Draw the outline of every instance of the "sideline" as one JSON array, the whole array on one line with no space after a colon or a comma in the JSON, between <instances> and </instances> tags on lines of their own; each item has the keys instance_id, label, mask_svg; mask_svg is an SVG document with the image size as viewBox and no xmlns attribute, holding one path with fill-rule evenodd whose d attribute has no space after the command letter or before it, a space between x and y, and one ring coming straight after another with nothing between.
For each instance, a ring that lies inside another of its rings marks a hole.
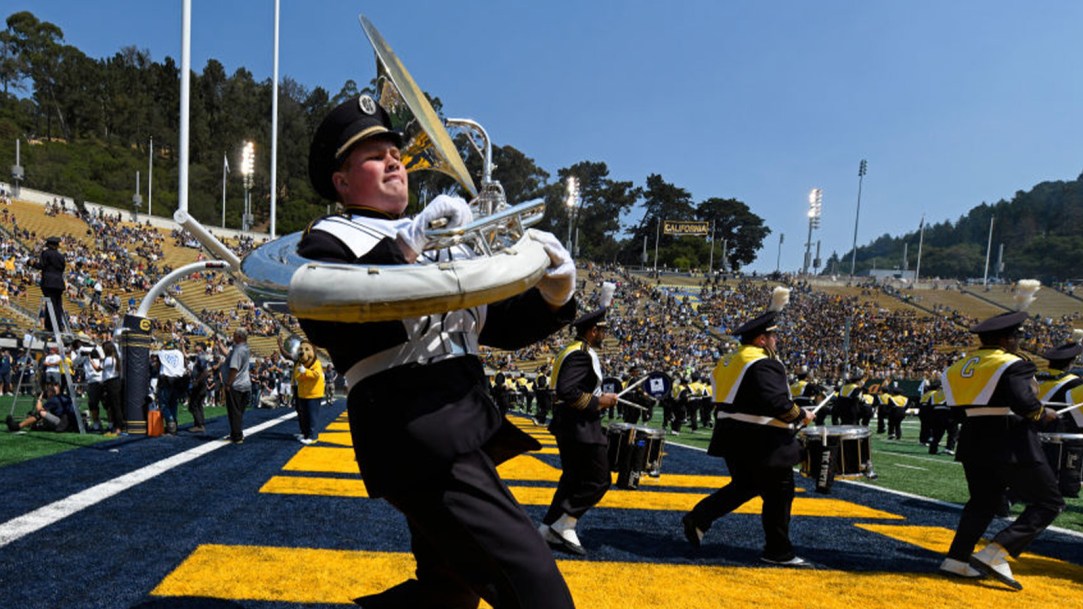
<instances>
[{"instance_id":1,"label":"sideline","mask_svg":"<svg viewBox=\"0 0 1083 609\"><path fill-rule=\"evenodd\" d=\"M203 444L69 496L0 524L0 548L52 524L179 466L231 444L215 439ZM245 429L245 436L254 435L296 417L296 411Z\"/></svg>"}]
</instances>

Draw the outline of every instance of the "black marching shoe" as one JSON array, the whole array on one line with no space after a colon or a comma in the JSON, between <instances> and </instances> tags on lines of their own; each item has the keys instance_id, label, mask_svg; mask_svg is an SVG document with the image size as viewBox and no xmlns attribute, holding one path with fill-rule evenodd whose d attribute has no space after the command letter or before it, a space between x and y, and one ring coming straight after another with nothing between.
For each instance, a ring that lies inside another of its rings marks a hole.
<instances>
[{"instance_id":1,"label":"black marching shoe","mask_svg":"<svg viewBox=\"0 0 1083 609\"><path fill-rule=\"evenodd\" d=\"M684 535L687 541L696 549L700 548L704 532L699 529L695 524L690 514L686 514L681 519Z\"/></svg>"}]
</instances>

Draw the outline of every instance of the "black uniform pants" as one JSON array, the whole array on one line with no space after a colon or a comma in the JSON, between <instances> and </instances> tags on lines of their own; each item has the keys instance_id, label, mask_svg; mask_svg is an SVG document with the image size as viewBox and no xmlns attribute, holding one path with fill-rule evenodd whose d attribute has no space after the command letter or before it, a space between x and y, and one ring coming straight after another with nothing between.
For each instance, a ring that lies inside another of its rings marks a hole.
<instances>
[{"instance_id":1,"label":"black uniform pants","mask_svg":"<svg viewBox=\"0 0 1083 609\"><path fill-rule=\"evenodd\" d=\"M946 436L946 441L945 448L954 451L958 435L958 423L952 421L950 412L947 407L939 408L934 407L929 413L929 450L930 454L938 454L941 440Z\"/></svg>"},{"instance_id":2,"label":"black uniform pants","mask_svg":"<svg viewBox=\"0 0 1083 609\"><path fill-rule=\"evenodd\" d=\"M570 593L547 545L528 516L501 480L491 459L480 450L457 457L441 484L424 485L405 491L388 494L385 498L406 516L412 536L411 543L417 566L417 581L357 601L365 608L456 609L475 609L482 597L496 609L563 609L575 607Z\"/></svg>"},{"instance_id":3,"label":"black uniform pants","mask_svg":"<svg viewBox=\"0 0 1083 609\"><path fill-rule=\"evenodd\" d=\"M542 521L545 524L552 524L565 514L578 519L602 499L611 485L611 474L609 469L607 444L584 444L569 438L557 437L562 473L550 506Z\"/></svg>"},{"instance_id":4,"label":"black uniform pants","mask_svg":"<svg viewBox=\"0 0 1083 609\"><path fill-rule=\"evenodd\" d=\"M726 464L732 479L729 484L700 501L690 513L693 522L699 530L707 531L714 521L728 514L756 496L762 497L762 506L761 520L765 535L764 556L774 560L785 561L794 557L795 553L789 537L791 510L795 489L792 467L770 467L751 460L726 457Z\"/></svg>"},{"instance_id":5,"label":"black uniform pants","mask_svg":"<svg viewBox=\"0 0 1083 609\"><path fill-rule=\"evenodd\" d=\"M1024 511L1007 527L999 532L992 540L1005 548L1013 557L1017 557L1056 517L1066 507L1051 468L1046 463L1012 464L975 462L963 462L970 498L964 508L947 557L967 562L976 544L990 524L1002 502L1007 488L1011 489L1014 497L1027 505Z\"/></svg>"},{"instance_id":6,"label":"black uniform pants","mask_svg":"<svg viewBox=\"0 0 1083 609\"><path fill-rule=\"evenodd\" d=\"M537 392L537 410L535 418L539 423L543 423L548 419L552 404L552 395L551 391L546 390Z\"/></svg>"}]
</instances>

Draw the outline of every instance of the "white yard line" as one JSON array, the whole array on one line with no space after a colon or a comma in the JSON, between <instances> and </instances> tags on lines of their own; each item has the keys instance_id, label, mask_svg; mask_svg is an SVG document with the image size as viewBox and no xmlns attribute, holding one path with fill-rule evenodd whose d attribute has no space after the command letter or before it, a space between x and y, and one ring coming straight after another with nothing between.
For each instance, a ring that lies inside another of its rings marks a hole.
<instances>
[{"instance_id":1,"label":"white yard line","mask_svg":"<svg viewBox=\"0 0 1083 609\"><path fill-rule=\"evenodd\" d=\"M212 440L203 444L69 496L0 524L0 548L50 525L168 471L230 444L219 440ZM296 411L281 417L244 429L245 436L253 435L295 417Z\"/></svg>"}]
</instances>

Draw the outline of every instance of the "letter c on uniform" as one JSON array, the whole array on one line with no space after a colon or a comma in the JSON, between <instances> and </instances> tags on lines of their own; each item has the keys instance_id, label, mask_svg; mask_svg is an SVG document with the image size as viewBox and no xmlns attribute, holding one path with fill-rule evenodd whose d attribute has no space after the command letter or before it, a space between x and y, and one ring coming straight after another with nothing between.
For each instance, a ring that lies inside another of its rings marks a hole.
<instances>
[{"instance_id":1,"label":"letter c on uniform","mask_svg":"<svg viewBox=\"0 0 1083 609\"><path fill-rule=\"evenodd\" d=\"M964 378L972 378L975 372L974 369L980 359L979 357L975 357L966 361L966 363L961 367L960 375Z\"/></svg>"}]
</instances>

